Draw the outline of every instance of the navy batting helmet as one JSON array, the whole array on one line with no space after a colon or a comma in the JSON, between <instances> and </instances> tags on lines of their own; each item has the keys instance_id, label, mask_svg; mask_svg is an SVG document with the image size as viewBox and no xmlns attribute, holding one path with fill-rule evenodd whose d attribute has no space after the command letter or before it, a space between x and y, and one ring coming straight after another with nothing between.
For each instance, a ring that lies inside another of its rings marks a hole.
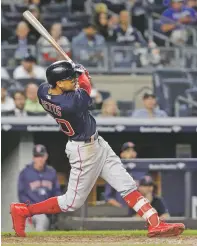
<instances>
[{"instance_id":1,"label":"navy batting helmet","mask_svg":"<svg viewBox=\"0 0 197 246\"><path fill-rule=\"evenodd\" d=\"M76 76L82 74L84 71L80 68L74 64L70 62L63 60L62 61L58 61L52 64L47 68L46 73L47 80L51 87L53 88L56 86L56 82L58 81L65 80L71 80L74 78L76 78Z\"/></svg>"}]
</instances>

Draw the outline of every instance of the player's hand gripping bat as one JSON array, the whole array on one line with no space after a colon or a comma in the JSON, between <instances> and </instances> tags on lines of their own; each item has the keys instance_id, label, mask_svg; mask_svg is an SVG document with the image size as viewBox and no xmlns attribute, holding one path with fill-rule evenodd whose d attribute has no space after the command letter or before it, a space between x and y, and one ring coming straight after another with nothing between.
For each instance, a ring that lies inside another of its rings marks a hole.
<instances>
[{"instance_id":1,"label":"player's hand gripping bat","mask_svg":"<svg viewBox=\"0 0 197 246\"><path fill-rule=\"evenodd\" d=\"M74 64L73 62L67 55L64 51L59 45L48 32L39 21L35 18L31 12L27 10L23 14L24 17L38 32L52 45L65 59L73 64Z\"/></svg>"}]
</instances>

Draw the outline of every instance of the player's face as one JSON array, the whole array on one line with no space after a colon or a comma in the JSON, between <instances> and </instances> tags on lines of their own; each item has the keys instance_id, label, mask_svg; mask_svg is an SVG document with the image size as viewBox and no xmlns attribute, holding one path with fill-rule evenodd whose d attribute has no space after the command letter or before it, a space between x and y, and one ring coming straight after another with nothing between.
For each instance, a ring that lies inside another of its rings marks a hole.
<instances>
[{"instance_id":1,"label":"player's face","mask_svg":"<svg viewBox=\"0 0 197 246\"><path fill-rule=\"evenodd\" d=\"M76 89L77 82L77 78L76 78L72 80L67 80L59 81L57 82L57 86L61 88L61 90L66 91L72 91Z\"/></svg>"},{"instance_id":2,"label":"player's face","mask_svg":"<svg viewBox=\"0 0 197 246\"><path fill-rule=\"evenodd\" d=\"M145 108L150 109L154 109L156 105L156 99L154 97L150 97L145 99L144 100L144 104Z\"/></svg>"}]
</instances>

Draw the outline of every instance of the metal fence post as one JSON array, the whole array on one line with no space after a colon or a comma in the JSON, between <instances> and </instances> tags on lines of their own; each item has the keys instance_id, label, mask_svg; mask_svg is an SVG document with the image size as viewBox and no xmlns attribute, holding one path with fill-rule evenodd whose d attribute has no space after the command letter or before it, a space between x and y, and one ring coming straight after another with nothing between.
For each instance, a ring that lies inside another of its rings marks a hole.
<instances>
[{"instance_id":1,"label":"metal fence post","mask_svg":"<svg viewBox=\"0 0 197 246\"><path fill-rule=\"evenodd\" d=\"M191 171L186 171L184 176L185 190L185 217L188 218L191 216L191 201L192 193L192 189L191 185L192 175Z\"/></svg>"},{"instance_id":2,"label":"metal fence post","mask_svg":"<svg viewBox=\"0 0 197 246\"><path fill-rule=\"evenodd\" d=\"M88 215L88 198L83 205L80 210L81 225L81 230L84 230L85 229L84 226L85 219Z\"/></svg>"}]
</instances>

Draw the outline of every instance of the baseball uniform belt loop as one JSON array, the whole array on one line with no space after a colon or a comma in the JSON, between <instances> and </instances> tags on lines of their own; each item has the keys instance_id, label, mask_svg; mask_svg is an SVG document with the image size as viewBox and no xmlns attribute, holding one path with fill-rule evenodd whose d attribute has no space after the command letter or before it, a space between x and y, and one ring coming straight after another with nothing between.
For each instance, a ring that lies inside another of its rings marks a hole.
<instances>
[{"instance_id":1,"label":"baseball uniform belt loop","mask_svg":"<svg viewBox=\"0 0 197 246\"><path fill-rule=\"evenodd\" d=\"M99 135L97 131L95 131L97 132L88 139L84 141L79 141L71 140L73 139L69 138L69 141L77 143L92 143L96 140L98 139Z\"/></svg>"}]
</instances>

